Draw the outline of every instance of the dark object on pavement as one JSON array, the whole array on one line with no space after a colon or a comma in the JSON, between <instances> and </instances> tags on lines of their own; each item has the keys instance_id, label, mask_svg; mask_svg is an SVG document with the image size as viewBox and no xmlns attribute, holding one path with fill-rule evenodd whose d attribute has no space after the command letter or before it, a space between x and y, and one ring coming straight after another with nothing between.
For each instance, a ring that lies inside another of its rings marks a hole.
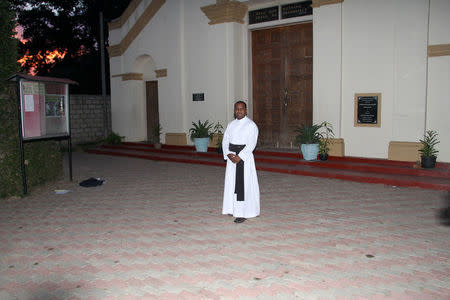
<instances>
[{"instance_id":1,"label":"dark object on pavement","mask_svg":"<svg viewBox=\"0 0 450 300\"><path fill-rule=\"evenodd\" d=\"M237 217L239 218L235 218L234 222L237 223L243 223L246 219L247 218L243 218Z\"/></svg>"},{"instance_id":2,"label":"dark object on pavement","mask_svg":"<svg viewBox=\"0 0 450 300\"><path fill-rule=\"evenodd\" d=\"M106 181L105 180L100 178L95 178L91 177L91 178L85 180L79 183L80 186L87 187L94 187L104 184L102 183Z\"/></svg>"},{"instance_id":3,"label":"dark object on pavement","mask_svg":"<svg viewBox=\"0 0 450 300\"><path fill-rule=\"evenodd\" d=\"M447 195L446 204L445 202L445 207L440 210L439 215L440 222L441 224L446 226L450 226L450 190Z\"/></svg>"}]
</instances>

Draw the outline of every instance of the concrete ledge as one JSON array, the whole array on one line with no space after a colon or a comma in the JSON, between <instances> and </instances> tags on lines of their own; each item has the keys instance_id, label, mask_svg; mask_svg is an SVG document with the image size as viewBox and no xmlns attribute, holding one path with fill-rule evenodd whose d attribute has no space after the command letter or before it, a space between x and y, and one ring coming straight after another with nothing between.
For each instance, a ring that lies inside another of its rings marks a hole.
<instances>
[{"instance_id":1,"label":"concrete ledge","mask_svg":"<svg viewBox=\"0 0 450 300\"><path fill-rule=\"evenodd\" d=\"M450 44L442 44L438 45L429 45L428 48L428 55L429 57L448 56L450 55Z\"/></svg>"},{"instance_id":2,"label":"concrete ledge","mask_svg":"<svg viewBox=\"0 0 450 300\"><path fill-rule=\"evenodd\" d=\"M231 1L225 0L219 0L214 4L202 7L200 8L203 12L208 18L210 20L209 25L219 24L229 22L234 22L242 24L244 23L244 19L248 9L247 5L235 0Z\"/></svg>"},{"instance_id":3,"label":"concrete ledge","mask_svg":"<svg viewBox=\"0 0 450 300\"><path fill-rule=\"evenodd\" d=\"M344 2L344 0L312 0L312 5L310 6L314 8L326 5L335 4Z\"/></svg>"},{"instance_id":4,"label":"concrete ledge","mask_svg":"<svg viewBox=\"0 0 450 300\"><path fill-rule=\"evenodd\" d=\"M389 142L388 156L388 160L407 161L415 162L420 160L420 154L418 150L422 148L422 144L419 142L410 142L394 141Z\"/></svg>"},{"instance_id":5,"label":"concrete ledge","mask_svg":"<svg viewBox=\"0 0 450 300\"><path fill-rule=\"evenodd\" d=\"M118 19L112 20L109 24L108 22L109 29L110 31L122 27L128 19L140 4L143 0L132 0L126 9Z\"/></svg>"},{"instance_id":6,"label":"concrete ledge","mask_svg":"<svg viewBox=\"0 0 450 300\"><path fill-rule=\"evenodd\" d=\"M122 81L135 80L143 80L142 78L143 74L141 73L122 73L124 74L119 74L111 75L112 78L121 77L122 79Z\"/></svg>"},{"instance_id":7,"label":"concrete ledge","mask_svg":"<svg viewBox=\"0 0 450 300\"><path fill-rule=\"evenodd\" d=\"M344 157L345 155L345 148L344 139L342 138L334 138L332 139L331 139L329 155L331 156Z\"/></svg>"},{"instance_id":8,"label":"concrete ledge","mask_svg":"<svg viewBox=\"0 0 450 300\"><path fill-rule=\"evenodd\" d=\"M143 74L141 73L123 73L125 74L121 74L122 78L122 81L134 80L138 80L141 81L143 76Z\"/></svg>"},{"instance_id":9,"label":"concrete ledge","mask_svg":"<svg viewBox=\"0 0 450 300\"><path fill-rule=\"evenodd\" d=\"M167 69L157 69L159 70L155 70L156 76L156 78L167 77Z\"/></svg>"},{"instance_id":10,"label":"concrete ledge","mask_svg":"<svg viewBox=\"0 0 450 300\"><path fill-rule=\"evenodd\" d=\"M187 145L187 138L186 133L166 133L165 136L165 144L170 145Z\"/></svg>"}]
</instances>

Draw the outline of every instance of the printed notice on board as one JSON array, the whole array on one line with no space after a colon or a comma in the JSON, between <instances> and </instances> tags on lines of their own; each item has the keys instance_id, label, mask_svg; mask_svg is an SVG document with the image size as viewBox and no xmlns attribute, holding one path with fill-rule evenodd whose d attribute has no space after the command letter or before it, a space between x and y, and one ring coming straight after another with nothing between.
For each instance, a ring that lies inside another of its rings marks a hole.
<instances>
[{"instance_id":1,"label":"printed notice on board","mask_svg":"<svg viewBox=\"0 0 450 300\"><path fill-rule=\"evenodd\" d=\"M24 95L25 108L25 112L34 112L34 99L33 95Z\"/></svg>"}]
</instances>

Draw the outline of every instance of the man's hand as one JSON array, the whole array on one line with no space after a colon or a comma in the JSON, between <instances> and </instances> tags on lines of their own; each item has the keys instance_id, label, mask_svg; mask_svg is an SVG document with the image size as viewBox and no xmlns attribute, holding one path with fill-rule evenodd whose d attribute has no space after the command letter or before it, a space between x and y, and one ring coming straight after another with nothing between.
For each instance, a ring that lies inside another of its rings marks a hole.
<instances>
[{"instance_id":1,"label":"man's hand","mask_svg":"<svg viewBox=\"0 0 450 300\"><path fill-rule=\"evenodd\" d=\"M241 159L238 155L232 154L231 153L226 156L232 161L232 162L236 164L237 163L240 161L241 161Z\"/></svg>"}]
</instances>

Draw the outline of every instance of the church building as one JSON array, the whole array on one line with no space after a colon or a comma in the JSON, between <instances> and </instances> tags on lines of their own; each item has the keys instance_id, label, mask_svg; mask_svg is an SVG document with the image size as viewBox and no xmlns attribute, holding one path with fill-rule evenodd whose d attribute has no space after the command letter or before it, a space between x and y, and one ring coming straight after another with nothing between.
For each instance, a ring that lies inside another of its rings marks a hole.
<instances>
[{"instance_id":1,"label":"church building","mask_svg":"<svg viewBox=\"0 0 450 300\"><path fill-rule=\"evenodd\" d=\"M419 141L427 130L435 130L439 133L438 160L450 163L450 0L316 0L310 1L288 0L133 0L121 17L109 23L109 52L110 60L112 129L128 141L148 141L153 139L155 125L159 124L163 127L162 142L166 144L181 145L191 144L188 134L193 122L209 120L212 124L219 122L224 126L233 119L233 103L243 99L248 105L248 114L259 127L258 148L298 148L295 129L303 124L319 124L326 121L332 124L335 136L330 155L363 157L410 161L418 160Z\"/></svg>"}]
</instances>

